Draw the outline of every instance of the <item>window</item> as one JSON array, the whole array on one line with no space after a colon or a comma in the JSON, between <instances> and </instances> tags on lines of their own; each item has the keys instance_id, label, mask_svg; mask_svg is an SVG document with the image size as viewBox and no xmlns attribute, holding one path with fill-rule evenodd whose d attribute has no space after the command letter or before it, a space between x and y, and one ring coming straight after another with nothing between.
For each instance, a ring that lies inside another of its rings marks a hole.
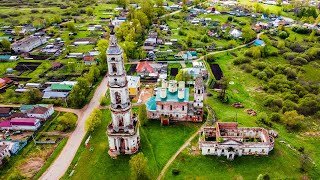
<instances>
[{"instance_id":1,"label":"window","mask_svg":"<svg viewBox=\"0 0 320 180\"><path fill-rule=\"evenodd\" d=\"M222 153L224 153L224 149L222 149Z\"/></svg>"},{"instance_id":2,"label":"window","mask_svg":"<svg viewBox=\"0 0 320 180\"><path fill-rule=\"evenodd\" d=\"M184 106L182 106L182 111L184 111Z\"/></svg>"},{"instance_id":3,"label":"window","mask_svg":"<svg viewBox=\"0 0 320 180\"><path fill-rule=\"evenodd\" d=\"M178 114L176 116L178 119Z\"/></svg>"},{"instance_id":4,"label":"window","mask_svg":"<svg viewBox=\"0 0 320 180\"><path fill-rule=\"evenodd\" d=\"M117 68L115 63L112 63L112 69L113 73L117 73Z\"/></svg>"},{"instance_id":5,"label":"window","mask_svg":"<svg viewBox=\"0 0 320 180\"><path fill-rule=\"evenodd\" d=\"M198 94L200 94L200 89L198 89Z\"/></svg>"},{"instance_id":6,"label":"window","mask_svg":"<svg viewBox=\"0 0 320 180\"><path fill-rule=\"evenodd\" d=\"M116 104L120 104L121 102L121 97L119 92L115 92L115 94Z\"/></svg>"},{"instance_id":7,"label":"window","mask_svg":"<svg viewBox=\"0 0 320 180\"><path fill-rule=\"evenodd\" d=\"M210 153L210 149L208 149L208 153Z\"/></svg>"},{"instance_id":8,"label":"window","mask_svg":"<svg viewBox=\"0 0 320 180\"><path fill-rule=\"evenodd\" d=\"M161 109L163 110L164 109L164 105L161 105Z\"/></svg>"},{"instance_id":9,"label":"window","mask_svg":"<svg viewBox=\"0 0 320 180\"><path fill-rule=\"evenodd\" d=\"M251 149L249 149L249 154L251 151Z\"/></svg>"},{"instance_id":10,"label":"window","mask_svg":"<svg viewBox=\"0 0 320 180\"><path fill-rule=\"evenodd\" d=\"M172 110L172 105L170 105L170 110Z\"/></svg>"},{"instance_id":11,"label":"window","mask_svg":"<svg viewBox=\"0 0 320 180\"><path fill-rule=\"evenodd\" d=\"M115 61L115 58L113 57L112 56L111 61Z\"/></svg>"}]
</instances>

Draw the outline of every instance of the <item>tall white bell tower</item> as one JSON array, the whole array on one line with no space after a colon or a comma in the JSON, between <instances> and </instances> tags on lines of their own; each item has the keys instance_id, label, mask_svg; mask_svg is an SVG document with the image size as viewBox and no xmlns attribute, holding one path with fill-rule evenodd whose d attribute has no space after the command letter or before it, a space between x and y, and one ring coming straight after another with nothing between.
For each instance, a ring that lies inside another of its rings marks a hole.
<instances>
[{"instance_id":1,"label":"tall white bell tower","mask_svg":"<svg viewBox=\"0 0 320 180\"><path fill-rule=\"evenodd\" d=\"M106 52L107 56L108 72L108 87L110 88L111 110L111 114L112 120L108 127L107 136L108 134L109 148L109 154L112 156L122 154L132 154L137 153L140 145L139 127L138 129L139 123L137 116L131 112L131 104L127 85L126 74L124 66L123 56L123 52L121 48L117 43L116 38L114 31L114 26L110 23L110 35L109 46Z\"/></svg>"}]
</instances>

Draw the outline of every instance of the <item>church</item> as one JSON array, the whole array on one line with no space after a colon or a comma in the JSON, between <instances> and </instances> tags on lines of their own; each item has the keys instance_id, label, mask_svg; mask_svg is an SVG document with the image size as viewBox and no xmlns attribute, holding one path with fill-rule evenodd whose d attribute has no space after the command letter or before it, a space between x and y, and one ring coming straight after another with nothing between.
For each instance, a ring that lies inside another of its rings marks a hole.
<instances>
[{"instance_id":1,"label":"church","mask_svg":"<svg viewBox=\"0 0 320 180\"><path fill-rule=\"evenodd\" d=\"M121 48L117 43L114 30L114 26L110 23L110 35L109 46L106 52L107 56L108 72L108 87L110 90L111 108L111 115L112 121L108 126L107 131L109 146L109 150L108 152L111 157L114 157L120 154L133 154L138 152L140 145L139 126L139 122L136 114L132 114L131 109L131 102L129 96L128 85L126 77L126 72L124 66L123 56L123 52Z\"/></svg>"},{"instance_id":2,"label":"church","mask_svg":"<svg viewBox=\"0 0 320 180\"><path fill-rule=\"evenodd\" d=\"M176 80L164 81L162 82L162 86L157 89L156 95L150 98L146 104L147 110L147 115L149 119L156 119L160 120L162 125L169 125L171 121L183 121L202 122L203 118L203 109L204 91L204 87L203 78L199 75L195 80L194 84L194 88L193 101L190 101L189 88L185 87L185 82L181 81L177 82Z\"/></svg>"}]
</instances>

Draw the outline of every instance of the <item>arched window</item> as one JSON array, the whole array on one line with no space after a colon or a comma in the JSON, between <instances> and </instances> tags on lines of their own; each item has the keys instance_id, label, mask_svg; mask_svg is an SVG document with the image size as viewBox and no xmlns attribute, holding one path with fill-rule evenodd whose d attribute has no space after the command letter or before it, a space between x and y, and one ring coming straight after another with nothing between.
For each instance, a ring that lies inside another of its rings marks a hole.
<instances>
[{"instance_id":1,"label":"arched window","mask_svg":"<svg viewBox=\"0 0 320 180\"><path fill-rule=\"evenodd\" d=\"M164 109L164 105L161 105L161 109L163 110Z\"/></svg>"},{"instance_id":2,"label":"arched window","mask_svg":"<svg viewBox=\"0 0 320 180\"><path fill-rule=\"evenodd\" d=\"M184 111L184 106L182 106L182 111Z\"/></svg>"},{"instance_id":3,"label":"arched window","mask_svg":"<svg viewBox=\"0 0 320 180\"><path fill-rule=\"evenodd\" d=\"M120 117L119 120L119 126L123 126L124 125L123 121L123 117Z\"/></svg>"},{"instance_id":4,"label":"arched window","mask_svg":"<svg viewBox=\"0 0 320 180\"><path fill-rule=\"evenodd\" d=\"M198 89L198 94L200 94L200 89Z\"/></svg>"},{"instance_id":5,"label":"arched window","mask_svg":"<svg viewBox=\"0 0 320 180\"><path fill-rule=\"evenodd\" d=\"M115 61L115 58L113 57L112 56L111 61Z\"/></svg>"},{"instance_id":6,"label":"arched window","mask_svg":"<svg viewBox=\"0 0 320 180\"><path fill-rule=\"evenodd\" d=\"M117 68L115 63L112 63L112 69L113 73L116 73L117 72Z\"/></svg>"},{"instance_id":7,"label":"arched window","mask_svg":"<svg viewBox=\"0 0 320 180\"><path fill-rule=\"evenodd\" d=\"M121 96L119 92L115 92L116 105L117 104L121 104Z\"/></svg>"},{"instance_id":8,"label":"arched window","mask_svg":"<svg viewBox=\"0 0 320 180\"><path fill-rule=\"evenodd\" d=\"M170 105L170 110L172 110L172 105Z\"/></svg>"}]
</instances>

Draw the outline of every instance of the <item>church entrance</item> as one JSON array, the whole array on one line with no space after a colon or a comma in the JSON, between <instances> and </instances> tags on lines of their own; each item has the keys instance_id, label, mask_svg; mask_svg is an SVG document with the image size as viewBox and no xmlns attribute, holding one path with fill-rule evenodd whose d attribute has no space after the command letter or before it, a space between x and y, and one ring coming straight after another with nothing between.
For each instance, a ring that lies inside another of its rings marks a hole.
<instances>
[{"instance_id":1,"label":"church entrance","mask_svg":"<svg viewBox=\"0 0 320 180\"><path fill-rule=\"evenodd\" d=\"M120 152L121 154L125 154L125 141L122 137L120 141Z\"/></svg>"}]
</instances>

